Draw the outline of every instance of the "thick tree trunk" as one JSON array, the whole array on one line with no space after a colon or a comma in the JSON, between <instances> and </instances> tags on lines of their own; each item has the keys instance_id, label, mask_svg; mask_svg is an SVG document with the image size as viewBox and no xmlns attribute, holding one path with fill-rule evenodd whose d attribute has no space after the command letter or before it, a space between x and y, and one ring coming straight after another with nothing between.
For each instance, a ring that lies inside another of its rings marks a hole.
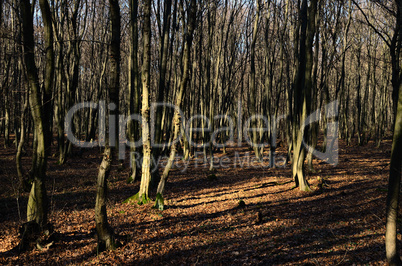
<instances>
[{"instance_id":1,"label":"thick tree trunk","mask_svg":"<svg viewBox=\"0 0 402 266\"><path fill-rule=\"evenodd\" d=\"M47 160L46 143L48 143L45 138L48 134L49 127L48 127L44 117L44 109L41 100L38 73L35 63L34 50L33 25L33 15L31 11L31 5L29 0L21 0L21 6L24 42L24 53L27 75L30 88L30 99L31 111L33 118L35 128L34 133L36 140L36 144L33 151L34 155L34 159L32 169L33 185L29 197L27 212L28 221L34 221L42 228L47 224L48 204L45 185L46 175ZM46 10L42 10L42 12L46 12Z\"/></svg>"},{"instance_id":2,"label":"thick tree trunk","mask_svg":"<svg viewBox=\"0 0 402 266\"><path fill-rule=\"evenodd\" d=\"M292 161L293 165L292 169L293 173L293 177L297 186L303 191L309 191L311 190L304 174L304 162L306 154L303 145L303 140L308 131L305 128L305 124L308 114L311 100L312 78L313 53L312 51L313 39L315 31L315 14L317 7L317 0L312 0L308 8L307 0L303 0L300 12L301 23L300 36L300 48L299 52L298 69L296 77L295 92L294 96L295 102L295 115L293 118L293 125L294 129L293 144L294 149Z\"/></svg>"},{"instance_id":3,"label":"thick tree trunk","mask_svg":"<svg viewBox=\"0 0 402 266\"><path fill-rule=\"evenodd\" d=\"M385 238L387 262L391 265L402 265L402 262L399 255L397 242L398 242L397 236L398 224L399 197L402 168L402 81L402 73L399 59L399 55L402 43L400 39L402 35L402 29L401 25L402 21L402 0L396 1L397 7L397 18L394 35L393 42L391 46L391 59L397 62L392 62L393 72L392 84L394 93L393 94L395 117L394 133L391 157L390 171L386 208L386 234ZM396 90L399 94L394 94Z\"/></svg>"},{"instance_id":4,"label":"thick tree trunk","mask_svg":"<svg viewBox=\"0 0 402 266\"><path fill-rule=\"evenodd\" d=\"M386 218L387 216L386 229L386 253L388 262L392 265L402 265L397 247L397 229L398 225L397 221L399 201L399 194L401 177L402 171L401 172L402 162L402 94L401 85L400 88L395 125L391 158L390 172L388 188Z\"/></svg>"}]
</instances>

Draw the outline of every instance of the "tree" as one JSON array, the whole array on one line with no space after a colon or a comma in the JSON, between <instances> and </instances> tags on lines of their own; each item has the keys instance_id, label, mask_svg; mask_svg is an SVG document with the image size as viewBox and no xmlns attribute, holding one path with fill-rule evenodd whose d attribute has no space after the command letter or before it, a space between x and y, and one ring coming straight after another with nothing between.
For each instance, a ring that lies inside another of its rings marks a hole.
<instances>
[{"instance_id":1,"label":"tree","mask_svg":"<svg viewBox=\"0 0 402 266\"><path fill-rule=\"evenodd\" d=\"M39 0L40 7L44 26L45 52L46 50L45 61L46 62L45 69L45 77L43 87L43 105L44 123L44 127L48 127L44 131L44 135L46 143L45 147L47 147L45 151L48 156L50 153L50 149L52 137L52 127L53 111L52 100L53 88L55 55L54 54L54 43L53 30L52 15L49 4L48 0Z\"/></svg>"},{"instance_id":2,"label":"tree","mask_svg":"<svg viewBox=\"0 0 402 266\"><path fill-rule=\"evenodd\" d=\"M390 265L402 265L397 248L397 221L399 205L399 196L402 168L402 81L402 68L399 56L402 44L402 0L395 0L396 10L396 23L390 49L392 61L392 77L395 120L393 142L392 146L390 170L386 207L386 236L385 240L386 246L386 254L387 260Z\"/></svg>"},{"instance_id":3,"label":"tree","mask_svg":"<svg viewBox=\"0 0 402 266\"><path fill-rule=\"evenodd\" d=\"M143 8L144 15L143 28L143 59L141 79L142 79L142 107L141 111L142 119L142 133L143 149L142 172L140 190L137 196L140 202L145 203L149 201L149 187L151 179L152 152L150 130L150 82L151 84L150 75L151 47L151 0L145 0Z\"/></svg>"},{"instance_id":4,"label":"tree","mask_svg":"<svg viewBox=\"0 0 402 266\"><path fill-rule=\"evenodd\" d=\"M111 31L110 59L111 67L109 92L110 102L110 115L108 121L109 126L107 142L103 155L103 158L99 170L97 180L97 189L95 211L95 217L98 240L98 249L99 251L115 249L117 245L115 239L113 230L109 224L107 218L107 212L106 208L107 198L107 181L111 168L111 163L115 155L113 153L117 150L119 138L118 132L119 130L118 121L117 117L119 113L119 89L120 85L119 81L120 75L120 9L118 0L109 0L110 7Z\"/></svg>"},{"instance_id":5,"label":"tree","mask_svg":"<svg viewBox=\"0 0 402 266\"><path fill-rule=\"evenodd\" d=\"M310 188L304 174L305 149L303 146L303 140L307 132L304 125L310 110L310 106L312 85L312 77L313 53L312 48L315 31L315 15L317 8L317 0L311 0L309 8L308 5L307 0L303 0L300 11L300 35L298 57L298 68L295 83L294 101L293 132L293 154L292 167L293 177L297 186L303 191L310 191Z\"/></svg>"},{"instance_id":6,"label":"tree","mask_svg":"<svg viewBox=\"0 0 402 266\"><path fill-rule=\"evenodd\" d=\"M55 118L58 131L58 136L59 164L64 164L72 149L72 143L65 140L64 133L64 121L65 115L69 109L73 107L76 97L76 93L79 86L79 68L81 56L80 48L81 42L81 37L79 33L79 28L82 22L84 28L85 26L85 21L80 21L78 17L81 6L81 0L76 0L73 5L73 8L70 19L69 15L70 13L66 2L63 1L60 8L60 21L56 20L55 27L57 27L56 34L58 51L57 62L57 73L56 77L57 83L57 100L55 106ZM72 40L68 42L67 51L65 51L67 33L71 33L69 37ZM65 33L63 28L69 29L71 24L71 31ZM75 124L71 123L72 131L75 132Z\"/></svg>"},{"instance_id":7,"label":"tree","mask_svg":"<svg viewBox=\"0 0 402 266\"><path fill-rule=\"evenodd\" d=\"M130 25L131 31L130 48L129 67L128 88L129 86L128 107L128 111L130 116L139 113L140 99L140 86L138 63L138 0L130 0L129 4L130 6L130 15L131 21ZM132 154L131 163L131 174L128 180L129 183L133 183L136 178L137 174L137 161L134 155L136 151L135 142L138 138L140 129L131 119L128 124L128 132L130 143L130 150Z\"/></svg>"},{"instance_id":8,"label":"tree","mask_svg":"<svg viewBox=\"0 0 402 266\"><path fill-rule=\"evenodd\" d=\"M184 32L185 38L185 43L183 61L183 70L179 91L176 97L175 106L181 109L183 95L186 91L188 80L189 82L190 60L191 50L193 39L193 34L195 29L195 25L197 10L197 5L195 0L192 0L188 9L187 18L188 23L186 31ZM164 205L163 194L165 186L169 173L174 162L177 150L177 143L179 140L180 127L182 123L179 111L176 107L174 114L172 123L174 126L173 141L171 147L170 155L157 189L157 196L155 204L155 207L161 210L164 210Z\"/></svg>"},{"instance_id":9,"label":"tree","mask_svg":"<svg viewBox=\"0 0 402 266\"><path fill-rule=\"evenodd\" d=\"M386 246L386 257L390 265L401 265L402 263L397 250L397 223L399 200L399 194L402 169L402 85L399 86L399 96L395 124L392 148L389 181L388 186L387 203L386 216L387 220L386 225L386 236L385 240Z\"/></svg>"},{"instance_id":10,"label":"tree","mask_svg":"<svg viewBox=\"0 0 402 266\"><path fill-rule=\"evenodd\" d=\"M166 92L167 86L167 80L166 76L168 64L168 55L169 41L171 18L171 9L172 1L168 0L164 1L164 5L162 33L160 37L160 46L159 50L160 54L160 63L159 80L159 84L156 97L158 103L163 103ZM163 114L166 110L160 111L156 110L155 132L154 139L154 143L158 144L162 143L163 139L163 135L162 120ZM158 160L161 152L161 148L154 149L154 157Z\"/></svg>"},{"instance_id":11,"label":"tree","mask_svg":"<svg viewBox=\"0 0 402 266\"><path fill-rule=\"evenodd\" d=\"M30 101L31 111L34 123L35 129L34 133L36 137L37 143L34 147L34 159L32 169L33 181L28 203L27 217L28 221L33 221L39 225L42 229L47 226L48 216L48 203L45 185L49 141L45 139L49 136L49 125L44 114L45 110L44 105L41 100L42 98L41 91L45 91L51 87L51 81L44 82L47 88L41 90L39 83L38 72L35 63L35 53L34 55L35 46L33 34L33 17L32 8L29 0L21 0L21 10L24 45L24 53L26 68L26 72L30 89ZM52 32L50 18L50 9L46 0L40 0L42 15L47 18L45 25L47 34L46 43L48 49L52 49L51 36ZM52 57L48 53L46 62L48 66L46 73L46 80L54 78L48 74L52 73Z\"/></svg>"},{"instance_id":12,"label":"tree","mask_svg":"<svg viewBox=\"0 0 402 266\"><path fill-rule=\"evenodd\" d=\"M255 49L258 33L258 28L261 9L260 5L260 0L256 0L256 15L254 21L253 31L250 52L250 92L249 96L250 102L250 111L252 116L257 115L256 104L256 99L257 95L256 84ZM260 150L258 146L257 139L258 139L257 134L258 134L257 129L257 119L258 118L254 117L252 123L252 128L254 128L252 134L252 139L251 143L252 143L256 158L260 161L261 159Z\"/></svg>"}]
</instances>

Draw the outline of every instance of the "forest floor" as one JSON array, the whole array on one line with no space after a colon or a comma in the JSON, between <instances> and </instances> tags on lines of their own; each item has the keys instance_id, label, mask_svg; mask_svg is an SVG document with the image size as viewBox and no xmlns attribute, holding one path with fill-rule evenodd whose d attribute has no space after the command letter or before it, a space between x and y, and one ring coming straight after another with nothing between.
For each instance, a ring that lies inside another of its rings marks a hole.
<instances>
[{"instance_id":1,"label":"forest floor","mask_svg":"<svg viewBox=\"0 0 402 266\"><path fill-rule=\"evenodd\" d=\"M218 168L214 178L209 177L208 166L193 158L187 170L183 173L180 168L172 170L165 192L166 210L160 211L152 208L152 203L140 206L136 204L124 204L124 200L138 192L139 180L132 184L125 183L129 173L128 161L124 170L118 172L114 166L108 183L110 188L108 210L109 221L123 246L114 251L97 254L94 215L96 177L101 158L99 149L85 150L82 155L71 158L65 165L58 165L55 156L49 159L47 188L50 205L50 219L59 237L57 242L49 248L19 254L10 250L18 245L18 229L26 217L27 192L19 196L16 192L15 148L4 149L0 141L0 264L19 265L25 264L74 265L78 264L183 265L321 265L384 264L385 204L391 145L392 140L388 138L377 149L372 141L364 146L358 146L354 143L347 147L342 140L339 146L339 164L335 167L314 159L315 172L308 175L313 192L305 193L293 188L290 165L280 168L255 167L246 163L247 153L254 154L249 148L228 148L227 154L217 153L217 157L225 157L225 168ZM27 155L23 160L25 172L29 169L32 160ZM323 190L318 190L318 178L326 180ZM278 155L284 155L285 148L278 148ZM246 205L242 208L238 206L241 199ZM258 221L258 212L262 219Z\"/></svg>"}]
</instances>

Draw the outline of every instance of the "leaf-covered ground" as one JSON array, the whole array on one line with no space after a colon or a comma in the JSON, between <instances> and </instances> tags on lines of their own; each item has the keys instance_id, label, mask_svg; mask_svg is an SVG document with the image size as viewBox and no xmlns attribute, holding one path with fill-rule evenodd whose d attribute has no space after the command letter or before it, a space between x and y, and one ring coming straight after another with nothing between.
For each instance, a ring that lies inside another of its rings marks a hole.
<instances>
[{"instance_id":1,"label":"leaf-covered ground","mask_svg":"<svg viewBox=\"0 0 402 266\"><path fill-rule=\"evenodd\" d=\"M51 248L19 254L10 251L18 244L18 227L26 220L27 193L18 196L15 163L15 152L13 148L4 149L1 142L0 157L0 264L18 265L29 264L70 265L85 264L204 265L238 264L253 265L271 265L296 264L319 265L384 264L385 202L391 143L389 138L378 149L371 142L365 146L346 146L341 140L339 151L339 164L335 167L314 160L315 173L309 173L309 182L315 192L303 193L293 187L290 167L272 169L256 166L252 159L247 163L247 153L254 154L249 148L229 148L226 155L217 152L218 157L225 156L224 168L217 168L216 178L209 176L207 165L193 158L187 170L183 173L180 168L172 171L165 193L167 209L163 211L154 210L151 203L147 205L123 204L124 200L138 191L140 181L127 185L128 170L119 171L114 167L109 180L109 202L108 211L109 221L123 246L114 251L97 254L94 215L96 173L101 157L99 149L87 150L80 156L69 159L65 165L57 165L57 158L49 158L47 189L50 205L50 219L53 223L59 239ZM23 160L25 171L29 170L31 159L26 156ZM318 179L324 179L323 190L318 190ZM284 154L285 148L278 148L279 156ZM238 207L241 200L245 202L244 208Z\"/></svg>"}]
</instances>

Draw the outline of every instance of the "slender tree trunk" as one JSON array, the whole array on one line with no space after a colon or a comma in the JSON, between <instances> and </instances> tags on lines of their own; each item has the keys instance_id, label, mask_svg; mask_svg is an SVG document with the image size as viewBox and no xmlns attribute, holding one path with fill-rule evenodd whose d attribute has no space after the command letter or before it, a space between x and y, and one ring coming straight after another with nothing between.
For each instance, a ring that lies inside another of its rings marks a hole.
<instances>
[{"instance_id":1,"label":"slender tree trunk","mask_svg":"<svg viewBox=\"0 0 402 266\"><path fill-rule=\"evenodd\" d=\"M57 44L58 54L56 62L56 90L57 100L55 106L55 117L57 129L57 141L58 145L59 159L58 163L62 165L65 161L64 154L66 148L64 134L65 134L64 127L63 115L64 111L64 101L63 84L64 84L63 80L64 62L63 63L64 55L63 53L64 49L64 37L62 32L60 29L64 26L63 18L58 27L58 32L60 32L60 36L57 37Z\"/></svg>"},{"instance_id":2,"label":"slender tree trunk","mask_svg":"<svg viewBox=\"0 0 402 266\"><path fill-rule=\"evenodd\" d=\"M249 95L250 105L249 107L251 116L257 115L256 105L257 103L256 99L257 97L256 80L255 57L255 47L257 39L259 21L260 13L260 0L256 0L256 14L254 22L252 40L250 50L250 93ZM251 141L255 154L257 160L260 161L261 157L260 150L258 146L257 118L253 118L251 122L251 128L253 128L252 135L252 141Z\"/></svg>"},{"instance_id":3,"label":"slender tree trunk","mask_svg":"<svg viewBox=\"0 0 402 266\"><path fill-rule=\"evenodd\" d=\"M111 64L110 69L110 84L109 91L110 103L109 107L110 111L110 115L108 120L109 128L107 142L104 153L102 162L99 168L97 183L97 190L95 210L95 218L98 241L98 251L108 250L112 250L116 248L116 244L113 230L108 223L107 218L107 211L106 207L107 199L107 181L113 159L118 153L119 137L118 133L119 129L118 123L119 105L119 89L120 85L119 81L120 75L120 9L118 0L109 0L111 17L111 47L110 60Z\"/></svg>"},{"instance_id":4,"label":"slender tree trunk","mask_svg":"<svg viewBox=\"0 0 402 266\"><path fill-rule=\"evenodd\" d=\"M28 183L24 175L21 163L21 160L23 148L25 144L26 130L26 115L28 111L28 101L29 93L30 92L26 91L26 97L23 97L22 100L24 103L21 116L20 129L20 138L17 149L16 158L16 163L17 173L19 180L19 185L21 190L28 190Z\"/></svg>"},{"instance_id":5,"label":"slender tree trunk","mask_svg":"<svg viewBox=\"0 0 402 266\"><path fill-rule=\"evenodd\" d=\"M129 115L139 114L140 92L139 81L138 58L138 0L130 0L130 9L131 21L130 25L131 29L131 43L130 47L129 68L129 101L128 103ZM139 132L140 128L131 119L128 124L128 131L130 143L131 159L131 174L128 180L129 184L130 183L134 182L137 176L137 163L135 142L139 137Z\"/></svg>"},{"instance_id":6,"label":"slender tree trunk","mask_svg":"<svg viewBox=\"0 0 402 266\"><path fill-rule=\"evenodd\" d=\"M141 112L142 116L142 129L143 151L142 174L141 179L140 190L138 194L138 198L140 202L145 203L149 201L149 188L151 180L152 152L150 133L150 107L149 103L150 97L150 72L151 50L151 0L145 0L143 8L144 15L143 30L143 53L142 76L142 108Z\"/></svg>"},{"instance_id":7,"label":"slender tree trunk","mask_svg":"<svg viewBox=\"0 0 402 266\"><path fill-rule=\"evenodd\" d=\"M5 141L4 144L4 148L5 148L9 147L10 143L10 108L9 89L9 84L5 83L4 89L5 99L4 98L5 105L4 103L5 108L4 124L4 137ZM8 80L8 73L6 73L6 80Z\"/></svg>"},{"instance_id":8,"label":"slender tree trunk","mask_svg":"<svg viewBox=\"0 0 402 266\"><path fill-rule=\"evenodd\" d=\"M188 24L185 37L185 43L183 61L184 66L179 91L176 97L175 106L181 108L183 96L186 90L189 77L191 50L196 17L197 9L197 5L195 0L192 0L190 4L189 10L187 16L188 20ZM176 107L173 119L174 131L170 154L168 161L158 186L155 207L161 210L165 209L164 208L163 193L168 176L176 156L178 138L180 130L181 122L180 112Z\"/></svg>"},{"instance_id":9,"label":"slender tree trunk","mask_svg":"<svg viewBox=\"0 0 402 266\"><path fill-rule=\"evenodd\" d=\"M72 14L71 20L72 28L72 40L69 44L69 54L72 54L72 73L69 74L69 80L67 84L66 106L68 110L74 105L76 97L78 85L79 85L79 67L81 54L80 51L80 43L78 30L79 24L78 18L80 7L81 0L74 1L74 10ZM65 148L64 146L63 162L65 161L71 152L72 146L71 142L67 141ZM74 132L77 127L73 126L73 132ZM78 127L79 130L82 127ZM81 123L78 124L81 125Z\"/></svg>"},{"instance_id":10,"label":"slender tree trunk","mask_svg":"<svg viewBox=\"0 0 402 266\"><path fill-rule=\"evenodd\" d=\"M215 97L216 94L213 90L213 86L211 80L211 71L212 61L211 63L212 55L213 41L215 32L214 32L216 20L216 11L217 9L215 1L209 1L208 4L207 18L208 24L208 38L206 52L205 60L204 83L205 106L203 115L209 119L210 125L209 123L210 128L208 128L210 134L205 134L206 132L204 130L204 157L207 158L207 146L209 151L210 157L210 165L209 170L212 171L213 169L213 152L212 133L214 129L214 124L213 117ZM209 135L209 140L207 139Z\"/></svg>"},{"instance_id":11,"label":"slender tree trunk","mask_svg":"<svg viewBox=\"0 0 402 266\"><path fill-rule=\"evenodd\" d=\"M311 79L312 88L311 99L312 101L310 109L314 111L318 108L317 89L317 80L319 60L319 54L320 48L319 44L320 40L320 15L321 3L318 4L318 10L315 15L315 44L314 59L311 60L314 61L314 64L312 62L312 67L314 66L314 68ZM310 146L308 150L307 158L307 162L308 168L310 172L315 172L313 165L313 152L316 148L317 144L317 137L319 129L318 123L310 123L309 128Z\"/></svg>"},{"instance_id":12,"label":"slender tree trunk","mask_svg":"<svg viewBox=\"0 0 402 266\"><path fill-rule=\"evenodd\" d=\"M114 233L108 222L106 206L107 202L107 178L110 172L112 157L112 153L111 149L108 144L104 151L103 158L99 168L97 180L97 188L95 210L95 217L97 236L98 248L99 253L105 250L112 250L116 248Z\"/></svg>"}]
</instances>

